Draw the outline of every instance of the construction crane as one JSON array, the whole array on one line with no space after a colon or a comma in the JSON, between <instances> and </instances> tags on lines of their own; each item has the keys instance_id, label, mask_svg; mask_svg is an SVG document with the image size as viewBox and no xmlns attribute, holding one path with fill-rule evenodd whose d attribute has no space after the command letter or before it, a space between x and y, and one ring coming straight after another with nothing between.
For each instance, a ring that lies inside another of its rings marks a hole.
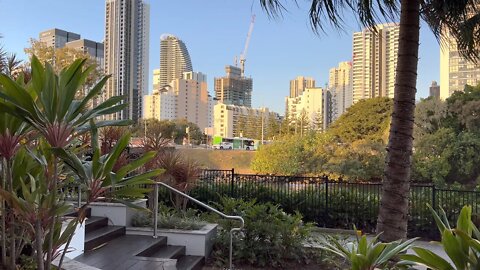
<instances>
[{"instance_id":1,"label":"construction crane","mask_svg":"<svg viewBox=\"0 0 480 270\"><path fill-rule=\"evenodd\" d=\"M253 14L251 20L248 33L247 36L244 49L240 56L240 62L241 72L241 76L243 77L245 76L244 71L245 73L245 64L248 48L251 36L252 33L255 20L255 14Z\"/></svg>"}]
</instances>

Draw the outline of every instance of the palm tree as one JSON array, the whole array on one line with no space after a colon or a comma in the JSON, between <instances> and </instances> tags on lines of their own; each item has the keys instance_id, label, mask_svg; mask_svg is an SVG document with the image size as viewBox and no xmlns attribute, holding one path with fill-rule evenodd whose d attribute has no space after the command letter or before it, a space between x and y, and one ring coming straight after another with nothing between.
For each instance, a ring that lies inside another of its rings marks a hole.
<instances>
[{"instance_id":1,"label":"palm tree","mask_svg":"<svg viewBox=\"0 0 480 270\"><path fill-rule=\"evenodd\" d=\"M22 72L22 63L23 61L17 58L16 54L13 53L6 57L5 62L5 74L10 77L15 78Z\"/></svg>"},{"instance_id":2,"label":"palm tree","mask_svg":"<svg viewBox=\"0 0 480 270\"><path fill-rule=\"evenodd\" d=\"M392 241L397 239L406 238L407 229L409 184L412 159L413 132L417 73L419 41L420 18L424 18L439 41L446 32L451 33L457 41L459 49L468 59L476 61L479 57L480 46L480 34L477 30L480 24L480 15L477 9L480 4L480 0L457 0L453 1L433 0L404 0L400 1L390 0L377 1L363 0L311 0L311 6L309 12L312 29L317 33L324 30L324 23L329 22L336 27L342 28L344 24L342 16L344 10L351 11L364 26L373 28L380 19L393 20L400 14L400 25L399 45L397 63L394 102L383 182L382 196L377 224L377 232L382 232L381 241ZM274 16L281 14L285 9L280 0L260 0L261 5L268 14Z\"/></svg>"}]
</instances>

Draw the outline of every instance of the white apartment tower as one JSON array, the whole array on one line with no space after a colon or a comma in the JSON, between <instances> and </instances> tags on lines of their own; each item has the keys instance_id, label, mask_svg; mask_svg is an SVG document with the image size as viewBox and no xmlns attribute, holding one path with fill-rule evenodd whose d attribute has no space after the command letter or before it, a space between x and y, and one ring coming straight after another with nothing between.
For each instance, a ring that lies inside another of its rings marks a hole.
<instances>
[{"instance_id":1,"label":"white apartment tower","mask_svg":"<svg viewBox=\"0 0 480 270\"><path fill-rule=\"evenodd\" d=\"M297 126L303 126L303 128L309 128L317 130L325 130L328 125L332 122L331 93L326 89L319 87L314 87L310 88L305 88L302 94L293 98L287 98L287 114L290 120ZM305 120L305 124L300 122Z\"/></svg>"},{"instance_id":2,"label":"white apartment tower","mask_svg":"<svg viewBox=\"0 0 480 270\"><path fill-rule=\"evenodd\" d=\"M355 32L353 36L353 98L353 104L362 99L377 97L381 96L393 98L398 50L399 29L399 25L394 23L382 24L376 26L376 31L369 29L365 29L361 32Z\"/></svg>"},{"instance_id":3,"label":"white apartment tower","mask_svg":"<svg viewBox=\"0 0 480 270\"><path fill-rule=\"evenodd\" d=\"M160 88L172 82L172 80L182 78L184 72L189 72L193 71L192 67L192 63L186 46L184 42L175 36L170 34L165 34L161 36L160 47L160 57L159 84Z\"/></svg>"},{"instance_id":4,"label":"white apartment tower","mask_svg":"<svg viewBox=\"0 0 480 270\"><path fill-rule=\"evenodd\" d=\"M336 67L330 69L329 74L329 82L328 87L332 94L332 114L333 120L335 120L346 111L348 107L352 106L353 101L352 72L352 62L342 62Z\"/></svg>"},{"instance_id":5,"label":"white apartment tower","mask_svg":"<svg viewBox=\"0 0 480 270\"><path fill-rule=\"evenodd\" d=\"M195 123L203 130L210 126L209 111L209 97L207 87L207 79L205 74L194 72L184 72L182 78L172 80L171 83L158 90L154 88L152 95L146 95L144 98L144 119L154 118L160 120L164 120L185 119L189 122Z\"/></svg>"},{"instance_id":6,"label":"white apartment tower","mask_svg":"<svg viewBox=\"0 0 480 270\"><path fill-rule=\"evenodd\" d=\"M448 32L445 39L445 43L441 44L440 49L440 98L444 100L452 95L456 91L463 91L466 84L474 86L480 83L480 65L472 62L462 57L457 47L456 39Z\"/></svg>"},{"instance_id":7,"label":"white apartment tower","mask_svg":"<svg viewBox=\"0 0 480 270\"><path fill-rule=\"evenodd\" d=\"M109 119L131 119L136 121L142 116L142 101L143 95L147 92L148 78L149 32L149 4L142 0L106 0L105 31L105 39L104 43L105 55L104 65L106 74L110 74L113 76L107 81L104 97L105 100L113 96L125 96L124 102L128 104L127 108L113 115L108 116Z\"/></svg>"}]
</instances>

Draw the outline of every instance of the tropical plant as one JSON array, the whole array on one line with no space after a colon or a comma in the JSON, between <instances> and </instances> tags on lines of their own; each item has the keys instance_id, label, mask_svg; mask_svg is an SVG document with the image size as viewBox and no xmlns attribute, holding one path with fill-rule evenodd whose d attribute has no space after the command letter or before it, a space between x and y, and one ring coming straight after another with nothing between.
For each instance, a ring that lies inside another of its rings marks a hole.
<instances>
[{"instance_id":1,"label":"tropical plant","mask_svg":"<svg viewBox=\"0 0 480 270\"><path fill-rule=\"evenodd\" d=\"M17 118L25 125L27 124L48 143L49 147L61 149L66 148L76 137L89 129L88 122L97 117L115 112L124 108L125 104L117 105L124 97L114 97L91 109L86 108L89 101L100 92L108 77L105 77L96 84L86 96L80 99L75 98L77 92L83 86L86 79L93 67L84 68L85 60L79 59L61 71L59 75L54 72L52 66L48 64L44 67L34 55L31 62L32 68L32 79L28 84L24 84L22 80L15 81L4 74L0 74L0 111L11 115ZM39 269L51 269L51 263L55 251L54 244L55 229L58 223L59 212L58 203L60 199L58 195L61 179L59 179L59 161L55 151L52 159L47 158L48 172L47 185L51 203L48 210L51 217L48 221L49 228L45 230L47 247L44 249L48 254L44 265L43 260L38 262ZM103 121L95 125L99 127L116 124L120 125L129 123L127 121ZM45 238L39 238L42 242ZM11 135L15 134L10 130Z\"/></svg>"},{"instance_id":2,"label":"tropical plant","mask_svg":"<svg viewBox=\"0 0 480 270\"><path fill-rule=\"evenodd\" d=\"M480 21L476 15L478 1L405 0L401 1L386 0L382 1L346 0L312 0L309 13L311 25L315 32L324 31L325 21L329 21L333 26L341 28L344 24L344 9L356 15L357 21L367 27L375 29L375 25L382 17L388 20L395 18L400 14L400 27L394 96L394 102L384 177L377 231L383 233L380 237L382 241L390 241L407 237L408 198L413 142L413 134L418 58L420 18L424 19L439 40L445 33L451 33L457 42L459 50L464 56L471 60L477 60L480 56L480 33L478 29ZM259 0L262 6L270 15L276 15L282 12L285 8L280 0Z\"/></svg>"},{"instance_id":3,"label":"tropical plant","mask_svg":"<svg viewBox=\"0 0 480 270\"><path fill-rule=\"evenodd\" d=\"M433 208L429 206L441 235L441 240L440 244L443 249L449 258L450 262L428 249L417 247L412 248L415 254L407 254L401 255L402 260L401 264L408 265L415 264L425 266L433 270L443 270L480 269L480 233L478 229L472 221L472 206L464 206L459 214L455 229L451 226L444 210L441 207L438 214Z\"/></svg>"},{"instance_id":4,"label":"tropical plant","mask_svg":"<svg viewBox=\"0 0 480 270\"><path fill-rule=\"evenodd\" d=\"M165 170L163 174L157 179L179 190L184 193L188 194L193 187L194 189L201 171L197 163L183 156L180 152L172 151L166 151L165 153L159 154L147 168L152 166L156 168L161 168ZM180 210L181 209L185 210L187 205L188 200L185 198L177 194L172 194L172 201L175 207Z\"/></svg>"},{"instance_id":5,"label":"tropical plant","mask_svg":"<svg viewBox=\"0 0 480 270\"><path fill-rule=\"evenodd\" d=\"M391 260L394 259L411 247L416 238L405 241L399 240L387 243L378 242L379 234L369 241L366 235L359 236L355 227L354 229L357 233L354 241L343 244L334 237L330 236L326 236L326 240L320 248L332 253L339 257L340 257L347 261L350 266L350 269L355 270L365 270L384 269L389 263L393 264Z\"/></svg>"}]
</instances>

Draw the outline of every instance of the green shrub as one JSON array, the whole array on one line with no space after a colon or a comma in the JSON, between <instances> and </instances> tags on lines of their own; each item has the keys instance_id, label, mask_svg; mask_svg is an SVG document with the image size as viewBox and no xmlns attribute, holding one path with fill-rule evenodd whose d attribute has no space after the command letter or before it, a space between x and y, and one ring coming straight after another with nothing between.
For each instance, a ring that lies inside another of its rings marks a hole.
<instances>
[{"instance_id":1,"label":"green shrub","mask_svg":"<svg viewBox=\"0 0 480 270\"><path fill-rule=\"evenodd\" d=\"M179 211L173 207L169 207L163 204L159 204L159 212L157 220L157 228L170 229L193 230L197 230L202 228L206 223L200 219L198 211L194 209L190 209L186 211ZM153 217L151 212L138 212L133 218L132 222L132 226L137 227L152 227Z\"/></svg>"},{"instance_id":2,"label":"green shrub","mask_svg":"<svg viewBox=\"0 0 480 270\"><path fill-rule=\"evenodd\" d=\"M352 224L361 230L367 232L373 232L376 225L380 195L380 185L359 185L344 183L330 183L328 194L328 210L326 206L326 192L324 184L308 184L301 188L295 188L273 182L263 182L251 181L237 177L233 186L228 182L200 182L198 186L190 192L192 196L204 202L211 203L219 203L222 197L241 198L245 200L255 200L260 203L270 202L278 205L287 213L293 214L297 211L301 213L305 221L312 222L323 227L351 229ZM409 226L409 236L420 236L433 239L439 237L437 230L432 226L434 222L425 203L433 204L432 186L415 186L410 193ZM475 193L452 187L453 191L446 189L435 189L435 206L445 209L448 219L453 222L464 204L472 204L474 211L474 215L479 216L476 212L480 207L476 202ZM478 221L480 225L480 217Z\"/></svg>"},{"instance_id":3,"label":"green shrub","mask_svg":"<svg viewBox=\"0 0 480 270\"><path fill-rule=\"evenodd\" d=\"M291 260L304 263L308 256L303 245L307 239L311 230L312 224L303 224L302 217L298 212L292 215L284 213L279 206L270 203L257 203L255 200L251 201L245 201L241 199L222 198L220 202L215 205L221 211L230 215L239 215L243 217L245 221L245 228L239 233L235 234L233 245L234 245L234 252L233 256L235 263L246 264L263 267L279 267L285 262ZM219 233L215 241L214 250L212 256L218 266L223 266L228 264L229 252L229 233L231 228L240 226L237 221L226 220L217 218L217 221L220 225ZM213 214L209 214L210 218Z\"/></svg>"}]
</instances>

